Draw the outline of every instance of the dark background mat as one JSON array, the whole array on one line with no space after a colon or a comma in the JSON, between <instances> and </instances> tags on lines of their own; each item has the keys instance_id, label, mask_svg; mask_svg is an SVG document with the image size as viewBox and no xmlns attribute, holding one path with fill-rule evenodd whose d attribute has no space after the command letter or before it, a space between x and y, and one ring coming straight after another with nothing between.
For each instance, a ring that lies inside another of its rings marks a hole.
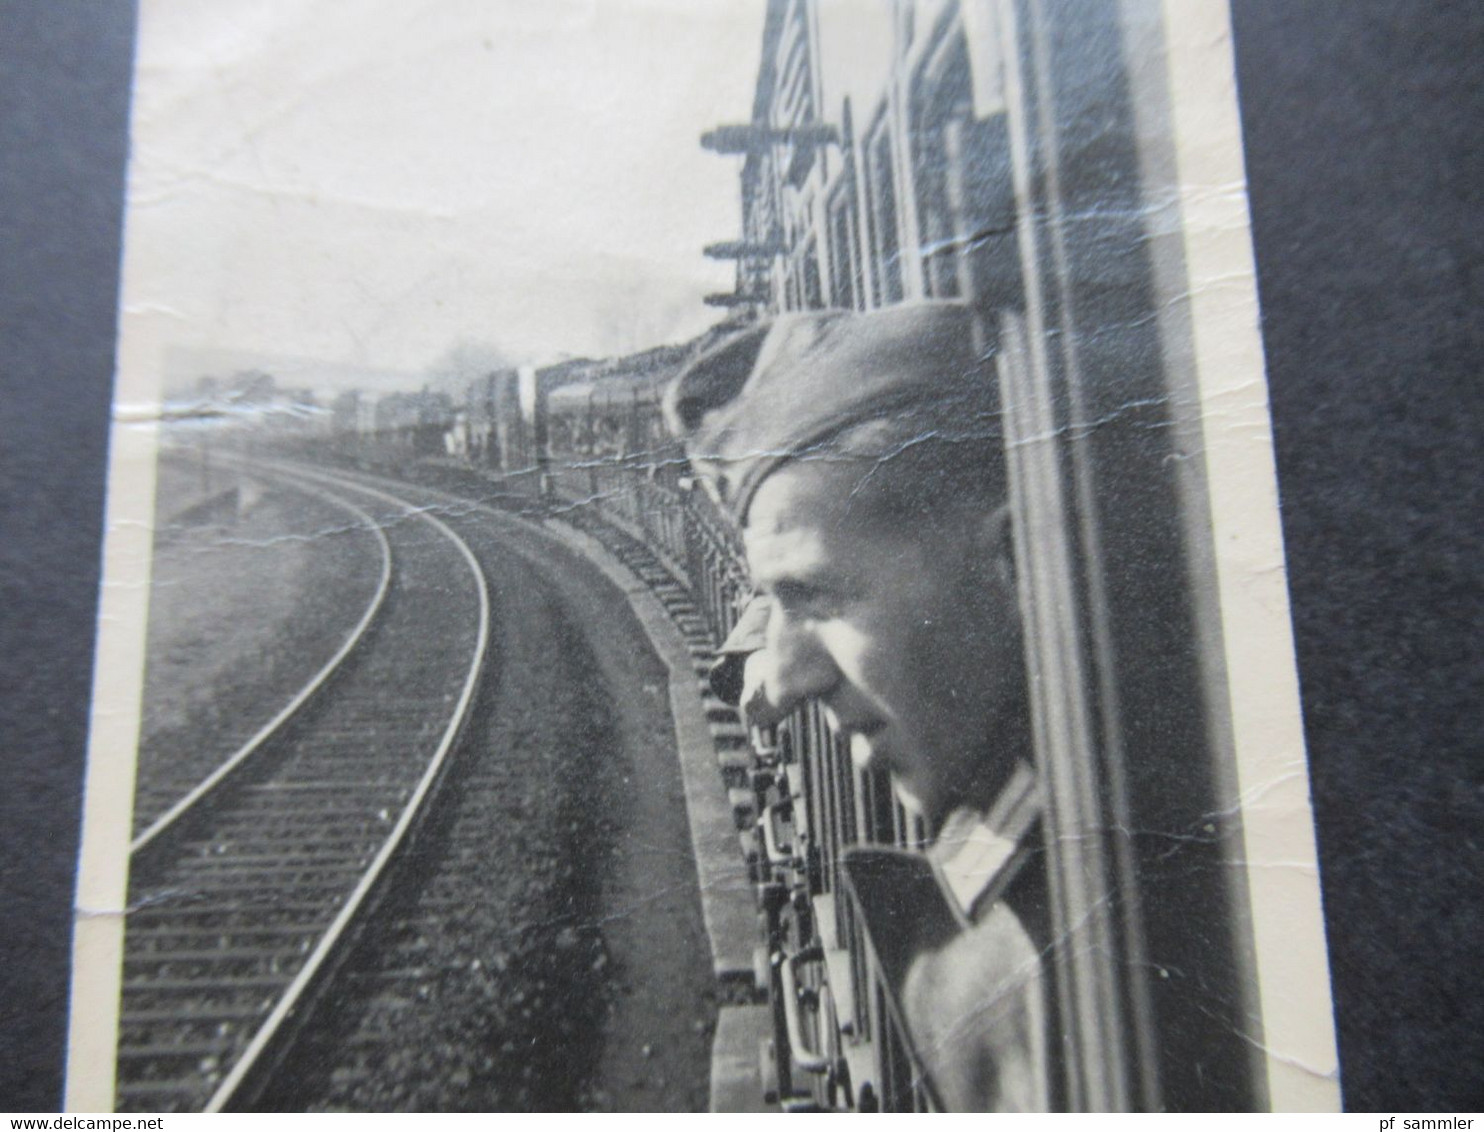
<instances>
[{"instance_id":1,"label":"dark background mat","mask_svg":"<svg viewBox=\"0 0 1484 1132\"><path fill-rule=\"evenodd\" d=\"M1480 755L1481 647L1479 361L1484 341L1484 6L1470 0L1234 0L1236 49L1297 642L1318 825L1346 1104L1352 1110L1484 1109L1484 849L1484 759ZM91 675L133 26L131 5L80 0L0 0L0 917L0 1110L50 1110L60 1103L69 958L69 914Z\"/></svg>"}]
</instances>

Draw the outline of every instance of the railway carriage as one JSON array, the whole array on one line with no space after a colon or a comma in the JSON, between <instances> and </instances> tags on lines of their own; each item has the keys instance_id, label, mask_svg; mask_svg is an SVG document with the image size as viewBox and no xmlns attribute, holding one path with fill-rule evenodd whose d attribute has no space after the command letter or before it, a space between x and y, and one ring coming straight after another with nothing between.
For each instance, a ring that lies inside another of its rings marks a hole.
<instances>
[{"instance_id":1,"label":"railway carriage","mask_svg":"<svg viewBox=\"0 0 1484 1132\"><path fill-rule=\"evenodd\" d=\"M737 255L737 301L760 314L830 306L864 309L923 298L958 298L974 307L976 347L994 360L1003 425L1042 810L1036 863L1048 920L1051 1105L1075 1110L1263 1108L1267 1101L1241 874L1230 865L1242 845L1216 609L1210 586L1212 553L1188 355L1190 335L1173 193L1160 9L1153 3L1074 5L1053 0L921 0L881 6L878 21L813 0L772 0L751 122L712 133L702 143L743 156L744 231ZM868 923L846 873L851 845L921 846L926 832L883 782L862 774L812 706L761 744L758 800L777 1100L785 1106L914 1109L941 1103L887 990L880 925Z\"/></svg>"},{"instance_id":2,"label":"railway carriage","mask_svg":"<svg viewBox=\"0 0 1484 1132\"><path fill-rule=\"evenodd\" d=\"M1090 6L1047 0L921 0L880 6L878 20L811 0L771 0L751 121L707 133L704 146L741 157L742 237L707 249L736 261L736 291L711 298L742 322L796 309L877 307L925 298L955 298L973 306L975 347L992 361L1002 417L1039 786L1032 874L1045 922L1049 1105L1072 1110L1251 1109L1269 1102L1241 858L1242 835L1205 492L1190 362L1191 337L1173 185L1159 8L1141 0ZM850 861L860 846L922 849L927 832L882 779L858 771L814 704L773 731L753 734L751 850L761 923L757 977L774 1009L765 1075L770 1099L788 1109L932 1109L943 1103L898 1010L883 965L895 943L864 915ZM553 437L592 460L586 489L689 584L719 643L750 589L734 534L701 494L622 455L637 428L653 428L652 390L597 386L553 396ZM659 515L683 517L677 533Z\"/></svg>"}]
</instances>

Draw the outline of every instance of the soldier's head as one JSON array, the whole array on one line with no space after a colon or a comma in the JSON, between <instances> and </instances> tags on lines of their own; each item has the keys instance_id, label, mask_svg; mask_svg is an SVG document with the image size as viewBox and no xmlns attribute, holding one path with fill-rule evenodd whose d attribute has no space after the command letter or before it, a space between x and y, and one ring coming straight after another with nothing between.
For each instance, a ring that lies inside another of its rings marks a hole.
<instances>
[{"instance_id":1,"label":"soldier's head","mask_svg":"<svg viewBox=\"0 0 1484 1132\"><path fill-rule=\"evenodd\" d=\"M958 805L985 807L1024 747L1024 666L1012 568L1003 456L992 376L972 347L968 312L956 304L933 303L860 314L836 312L788 316L738 336L697 361L679 380L667 400L672 426L684 433L695 469L740 526L754 584L772 599L765 648L758 658L769 698L780 711L810 696L819 699L860 765L889 770L900 795L934 826Z\"/></svg>"}]
</instances>

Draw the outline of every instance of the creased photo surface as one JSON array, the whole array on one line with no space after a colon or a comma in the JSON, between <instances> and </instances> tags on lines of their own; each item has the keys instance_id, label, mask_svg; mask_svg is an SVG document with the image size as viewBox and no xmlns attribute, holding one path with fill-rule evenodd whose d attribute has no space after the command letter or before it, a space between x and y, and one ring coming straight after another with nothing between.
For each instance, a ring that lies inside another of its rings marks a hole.
<instances>
[{"instance_id":1,"label":"creased photo surface","mask_svg":"<svg viewBox=\"0 0 1484 1132\"><path fill-rule=\"evenodd\" d=\"M1151 0L668 0L303 4L141 0L103 590L76 923L67 1107L87 1111L1220 1111L1337 1109L1339 1087L1225 4Z\"/></svg>"}]
</instances>

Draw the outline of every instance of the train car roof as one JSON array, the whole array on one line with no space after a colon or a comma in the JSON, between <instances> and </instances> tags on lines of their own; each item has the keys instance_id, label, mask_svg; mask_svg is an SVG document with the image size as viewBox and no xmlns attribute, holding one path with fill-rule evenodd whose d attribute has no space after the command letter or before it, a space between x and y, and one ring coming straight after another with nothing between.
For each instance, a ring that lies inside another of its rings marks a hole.
<instances>
[{"instance_id":1,"label":"train car roof","mask_svg":"<svg viewBox=\"0 0 1484 1132\"><path fill-rule=\"evenodd\" d=\"M548 409L555 411L574 411L590 407L604 409L630 406L635 404L646 405L657 404L661 398L666 381L655 374L639 375L620 375L572 383L551 391L547 397Z\"/></svg>"}]
</instances>

